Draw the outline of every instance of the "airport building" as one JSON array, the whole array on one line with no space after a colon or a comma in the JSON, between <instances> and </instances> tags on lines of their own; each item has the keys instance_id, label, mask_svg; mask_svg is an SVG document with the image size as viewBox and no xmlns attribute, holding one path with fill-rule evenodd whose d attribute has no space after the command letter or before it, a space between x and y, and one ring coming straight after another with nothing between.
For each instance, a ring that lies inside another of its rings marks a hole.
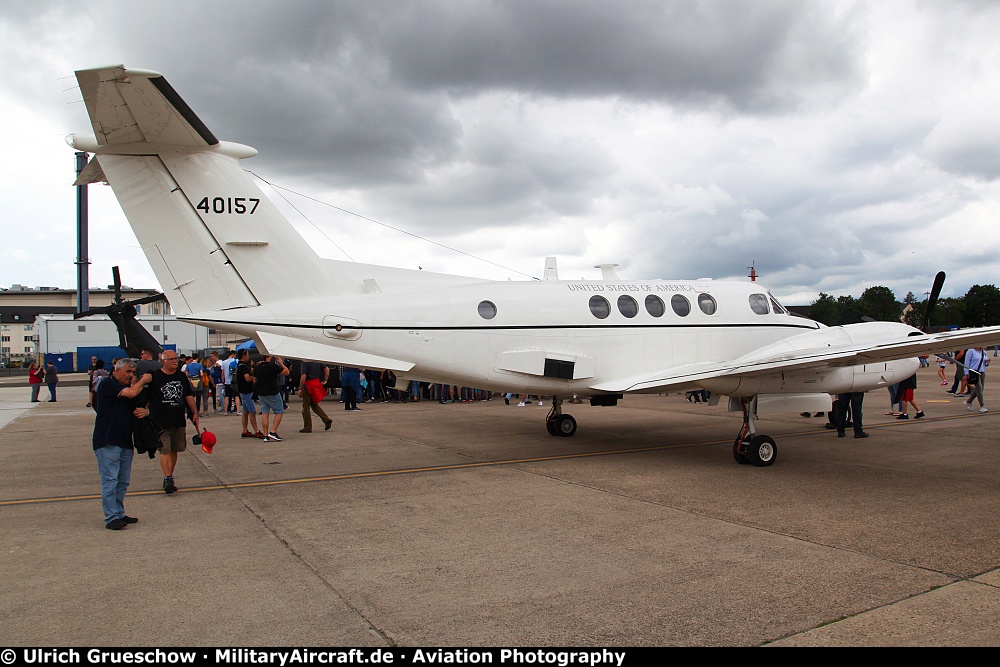
<instances>
[{"instance_id":1,"label":"airport building","mask_svg":"<svg viewBox=\"0 0 1000 667\"><path fill-rule=\"evenodd\" d=\"M77 310L77 290L51 287L31 287L15 284L8 288L0 287L0 368L19 367L31 361L59 357L57 366L64 370L79 370L81 362L85 371L96 349L104 350L98 356L107 360L124 354L118 347L118 334L114 325L106 315L96 315L74 321L73 315ZM226 347L231 335L180 321L170 314L169 304L165 300L136 306L139 321L163 347L190 353L212 347ZM110 305L115 298L115 291L110 285L108 289L89 289L89 308L97 308ZM160 293L155 289L139 289L122 286L121 293L124 300L134 300Z\"/></svg>"},{"instance_id":2,"label":"airport building","mask_svg":"<svg viewBox=\"0 0 1000 667\"><path fill-rule=\"evenodd\" d=\"M59 369L66 372L86 371L93 355L107 362L126 354L118 345L118 333L115 325L107 315L96 315L74 320L72 314L40 314L34 322L34 331L37 342L37 356L48 361L54 361ZM186 353L199 352L209 348L209 328L180 321L173 315L161 314L157 315L140 315L135 318L164 348Z\"/></svg>"}]
</instances>

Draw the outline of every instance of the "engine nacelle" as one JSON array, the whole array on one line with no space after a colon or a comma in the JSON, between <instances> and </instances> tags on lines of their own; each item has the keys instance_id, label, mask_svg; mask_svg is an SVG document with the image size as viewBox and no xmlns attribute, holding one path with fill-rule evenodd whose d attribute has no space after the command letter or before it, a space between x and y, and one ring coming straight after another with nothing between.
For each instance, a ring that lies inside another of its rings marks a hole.
<instances>
[{"instance_id":1,"label":"engine nacelle","mask_svg":"<svg viewBox=\"0 0 1000 667\"><path fill-rule=\"evenodd\" d=\"M919 359L911 358L884 362L847 366L825 366L821 368L784 371L765 376L748 377L716 378L699 383L711 392L738 397L748 397L759 394L818 393L837 394L858 391L868 391L894 384L913 375L919 367ZM737 360L737 364L806 356L812 351L819 355L832 348L877 345L893 339L904 339L917 330L901 323L874 322L819 329L795 336L761 348Z\"/></svg>"}]
</instances>

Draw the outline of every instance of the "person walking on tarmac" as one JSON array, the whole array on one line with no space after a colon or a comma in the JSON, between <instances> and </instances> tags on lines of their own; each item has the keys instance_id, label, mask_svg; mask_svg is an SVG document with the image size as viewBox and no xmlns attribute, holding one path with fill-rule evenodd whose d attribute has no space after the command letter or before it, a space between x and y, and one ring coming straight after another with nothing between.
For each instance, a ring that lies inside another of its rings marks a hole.
<instances>
[{"instance_id":1,"label":"person walking on tarmac","mask_svg":"<svg viewBox=\"0 0 1000 667\"><path fill-rule=\"evenodd\" d=\"M187 374L179 369L179 357L175 350L165 350L162 355L162 368L152 373L148 405L150 417L164 430L160 437L159 460L164 477L163 489L166 494L173 494L177 489L173 476L179 452L186 450L186 415L189 410L197 432L201 432L199 418L194 397L194 391Z\"/></svg>"},{"instance_id":2,"label":"person walking on tarmac","mask_svg":"<svg viewBox=\"0 0 1000 667\"><path fill-rule=\"evenodd\" d=\"M303 361L300 365L299 395L302 399L303 428L299 432L304 433L312 433L312 416L310 411L314 412L323 421L325 430L329 430L332 425L332 421L324 410L310 394L307 384L315 387L318 383L322 388L322 394L326 392L325 386L329 378L330 372L329 367L320 363Z\"/></svg>"}]
</instances>

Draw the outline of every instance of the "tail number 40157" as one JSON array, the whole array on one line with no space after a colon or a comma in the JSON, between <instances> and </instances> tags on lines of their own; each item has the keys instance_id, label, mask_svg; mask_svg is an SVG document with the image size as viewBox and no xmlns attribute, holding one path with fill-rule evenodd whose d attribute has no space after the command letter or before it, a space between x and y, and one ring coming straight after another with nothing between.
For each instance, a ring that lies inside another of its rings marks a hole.
<instances>
[{"instance_id":1,"label":"tail number 40157","mask_svg":"<svg viewBox=\"0 0 1000 667\"><path fill-rule=\"evenodd\" d=\"M255 198L231 197L216 197L211 199L205 197L197 204L196 208L206 213L225 214L253 214L260 203L260 199Z\"/></svg>"}]
</instances>

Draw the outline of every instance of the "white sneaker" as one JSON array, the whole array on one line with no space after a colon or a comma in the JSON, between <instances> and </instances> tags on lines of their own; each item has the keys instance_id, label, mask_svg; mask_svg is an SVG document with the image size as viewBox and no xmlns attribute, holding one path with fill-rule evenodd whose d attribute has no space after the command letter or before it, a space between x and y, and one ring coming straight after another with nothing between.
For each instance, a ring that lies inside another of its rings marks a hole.
<instances>
[{"instance_id":1,"label":"white sneaker","mask_svg":"<svg viewBox=\"0 0 1000 667\"><path fill-rule=\"evenodd\" d=\"M542 400L541 402L540 400L538 403L539 406L542 406L543 404Z\"/></svg>"},{"instance_id":2,"label":"white sneaker","mask_svg":"<svg viewBox=\"0 0 1000 667\"><path fill-rule=\"evenodd\" d=\"M987 408L984 406L980 408L980 412L983 413L984 413L988 412Z\"/></svg>"},{"instance_id":3,"label":"white sneaker","mask_svg":"<svg viewBox=\"0 0 1000 667\"><path fill-rule=\"evenodd\" d=\"M970 410L974 410L974 409L973 405L969 402L964 402L965 406Z\"/></svg>"},{"instance_id":4,"label":"white sneaker","mask_svg":"<svg viewBox=\"0 0 1000 667\"><path fill-rule=\"evenodd\" d=\"M518 403L517 407L525 407L525 402L521 401L523 402Z\"/></svg>"}]
</instances>

